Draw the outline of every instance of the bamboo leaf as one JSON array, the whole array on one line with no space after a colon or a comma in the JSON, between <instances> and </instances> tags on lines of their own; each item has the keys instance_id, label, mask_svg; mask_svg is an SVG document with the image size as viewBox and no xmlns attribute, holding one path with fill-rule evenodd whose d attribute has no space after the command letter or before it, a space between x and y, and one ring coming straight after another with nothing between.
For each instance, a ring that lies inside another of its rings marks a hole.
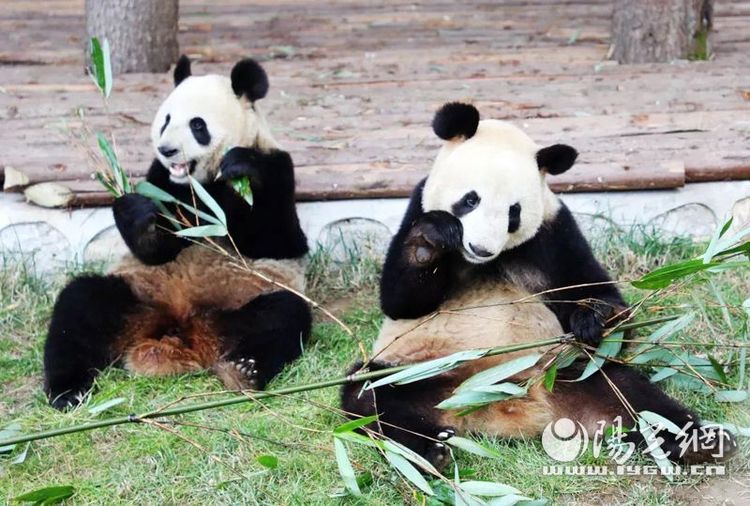
<instances>
[{"instance_id":1,"label":"bamboo leaf","mask_svg":"<svg viewBox=\"0 0 750 506\"><path fill-rule=\"evenodd\" d=\"M665 453L658 442L658 439L656 435L648 422L639 416L637 424L639 431L644 438L648 447L648 454L652 457L664 476L670 481L673 481L674 467L672 463L668 459Z\"/></svg>"},{"instance_id":2,"label":"bamboo leaf","mask_svg":"<svg viewBox=\"0 0 750 506\"><path fill-rule=\"evenodd\" d=\"M691 323L695 316L696 312L690 312L674 320L668 322L661 326L649 335L648 340L652 343L659 343L663 342L678 332L684 329Z\"/></svg>"},{"instance_id":3,"label":"bamboo leaf","mask_svg":"<svg viewBox=\"0 0 750 506\"><path fill-rule=\"evenodd\" d=\"M663 367L650 377L650 382L655 383L663 380L677 374L677 370L670 367Z\"/></svg>"},{"instance_id":4,"label":"bamboo leaf","mask_svg":"<svg viewBox=\"0 0 750 506\"><path fill-rule=\"evenodd\" d=\"M182 229L175 232L175 235L183 237L204 237L225 236L228 232L226 228L222 225L211 224L213 225L205 225Z\"/></svg>"},{"instance_id":5,"label":"bamboo leaf","mask_svg":"<svg viewBox=\"0 0 750 506\"><path fill-rule=\"evenodd\" d=\"M334 443L335 455L339 471L346 488L355 496L361 496L361 491L357 482L354 470L347 454L345 446L342 441L337 438L334 438Z\"/></svg>"},{"instance_id":6,"label":"bamboo leaf","mask_svg":"<svg viewBox=\"0 0 750 506\"><path fill-rule=\"evenodd\" d=\"M106 98L110 97L113 85L113 81L111 61L111 53L108 39L105 38L102 44L102 62L104 78L104 86L103 91Z\"/></svg>"},{"instance_id":7,"label":"bamboo leaf","mask_svg":"<svg viewBox=\"0 0 750 506\"><path fill-rule=\"evenodd\" d=\"M506 400L514 396L504 393L492 393L473 391L468 391L460 392L440 402L436 407L445 410L481 406L495 402Z\"/></svg>"},{"instance_id":8,"label":"bamboo leaf","mask_svg":"<svg viewBox=\"0 0 750 506\"><path fill-rule=\"evenodd\" d=\"M675 357L671 351L665 348L655 347L653 349L638 354L629 359L628 362L632 364L645 364L652 361L657 361L661 363L670 363Z\"/></svg>"},{"instance_id":9,"label":"bamboo leaf","mask_svg":"<svg viewBox=\"0 0 750 506\"><path fill-rule=\"evenodd\" d=\"M254 203L253 195L248 176L238 177L239 178L232 179L230 183L233 189L245 200L248 205L252 207Z\"/></svg>"},{"instance_id":10,"label":"bamboo leaf","mask_svg":"<svg viewBox=\"0 0 750 506\"><path fill-rule=\"evenodd\" d=\"M492 499L487 504L487 506L513 506L523 504L546 504L546 501L543 502L533 501L528 497L515 494L508 495Z\"/></svg>"},{"instance_id":11,"label":"bamboo leaf","mask_svg":"<svg viewBox=\"0 0 750 506\"><path fill-rule=\"evenodd\" d=\"M378 449L384 449L383 442L379 441L358 433L354 432L341 432L339 433L335 433L334 436L335 437L342 440Z\"/></svg>"},{"instance_id":12,"label":"bamboo leaf","mask_svg":"<svg viewBox=\"0 0 750 506\"><path fill-rule=\"evenodd\" d=\"M497 459L501 458L500 453L493 449L484 446L470 439L456 436L453 436L444 442L454 447L473 454L489 458L493 458Z\"/></svg>"},{"instance_id":13,"label":"bamboo leaf","mask_svg":"<svg viewBox=\"0 0 750 506\"><path fill-rule=\"evenodd\" d=\"M0 430L0 441L4 441L22 435L21 427L18 423L14 423L7 426L2 430ZM0 453L6 453L11 451L17 446L14 444L10 445L0 446Z\"/></svg>"},{"instance_id":14,"label":"bamboo leaf","mask_svg":"<svg viewBox=\"0 0 750 506\"><path fill-rule=\"evenodd\" d=\"M422 468L424 470L434 475L438 475L440 474L434 466L422 456L405 446L392 440L384 440L383 443L385 451L389 451L398 454Z\"/></svg>"},{"instance_id":15,"label":"bamboo leaf","mask_svg":"<svg viewBox=\"0 0 750 506\"><path fill-rule=\"evenodd\" d=\"M96 405L89 408L88 410L91 415L95 415L100 413L111 408L120 404L126 401L126 398L122 397L118 397L120 398L115 398L105 402Z\"/></svg>"},{"instance_id":16,"label":"bamboo leaf","mask_svg":"<svg viewBox=\"0 0 750 506\"><path fill-rule=\"evenodd\" d=\"M667 288L673 281L687 276L719 265L719 262L714 262L704 263L702 259L695 259L673 264L657 269L645 275L639 279L631 282L634 287L642 289L654 289Z\"/></svg>"},{"instance_id":17,"label":"bamboo leaf","mask_svg":"<svg viewBox=\"0 0 750 506\"><path fill-rule=\"evenodd\" d=\"M639 416L653 427L660 427L676 435L681 433L683 430L670 420L654 412L645 410L638 412Z\"/></svg>"},{"instance_id":18,"label":"bamboo leaf","mask_svg":"<svg viewBox=\"0 0 750 506\"><path fill-rule=\"evenodd\" d=\"M28 502L38 504L43 504L47 505L56 504L72 496L76 490L71 486L53 486L32 491L11 499L16 502Z\"/></svg>"},{"instance_id":19,"label":"bamboo leaf","mask_svg":"<svg viewBox=\"0 0 750 506\"><path fill-rule=\"evenodd\" d=\"M494 497L503 496L511 494L522 494L519 490L511 486L500 483L485 481L465 481L460 484L461 488L470 494L485 497Z\"/></svg>"},{"instance_id":20,"label":"bamboo leaf","mask_svg":"<svg viewBox=\"0 0 750 506\"><path fill-rule=\"evenodd\" d=\"M708 359L713 369L716 373L722 383L727 384L729 383L729 381L722 365L718 361L717 359L710 354L708 354Z\"/></svg>"},{"instance_id":21,"label":"bamboo leaf","mask_svg":"<svg viewBox=\"0 0 750 506\"><path fill-rule=\"evenodd\" d=\"M25 447L23 451L12 460L11 463L13 465L18 465L22 464L26 460L30 446L30 441Z\"/></svg>"},{"instance_id":22,"label":"bamboo leaf","mask_svg":"<svg viewBox=\"0 0 750 506\"><path fill-rule=\"evenodd\" d=\"M558 369L557 368L557 364L553 363L551 367L545 372L544 379L544 386L549 392L553 391L555 381L557 374Z\"/></svg>"},{"instance_id":23,"label":"bamboo leaf","mask_svg":"<svg viewBox=\"0 0 750 506\"><path fill-rule=\"evenodd\" d=\"M391 465L395 469L406 479L426 494L431 496L435 494L429 484L416 468L405 458L401 455L387 450L384 454L386 459Z\"/></svg>"},{"instance_id":24,"label":"bamboo leaf","mask_svg":"<svg viewBox=\"0 0 750 506\"><path fill-rule=\"evenodd\" d=\"M374 422L378 419L377 415L363 417L344 423L333 429L334 433L350 432L369 424Z\"/></svg>"},{"instance_id":25,"label":"bamboo leaf","mask_svg":"<svg viewBox=\"0 0 750 506\"><path fill-rule=\"evenodd\" d=\"M502 393L514 396L521 396L527 394L527 389L511 382L502 382L504 383L484 386L476 386L471 391L487 393Z\"/></svg>"},{"instance_id":26,"label":"bamboo leaf","mask_svg":"<svg viewBox=\"0 0 750 506\"><path fill-rule=\"evenodd\" d=\"M104 54L101 43L97 37L92 37L89 42L89 54L91 62L89 73L94 83L103 95L107 97L105 92L106 88L106 76L104 68Z\"/></svg>"},{"instance_id":27,"label":"bamboo leaf","mask_svg":"<svg viewBox=\"0 0 750 506\"><path fill-rule=\"evenodd\" d=\"M155 201L171 203L179 203L178 199L177 199L167 192L147 181L142 181L137 184L136 185L135 189L137 193Z\"/></svg>"},{"instance_id":28,"label":"bamboo leaf","mask_svg":"<svg viewBox=\"0 0 750 506\"><path fill-rule=\"evenodd\" d=\"M715 401L720 402L734 403L743 402L748 399L748 392L745 390L721 390L715 392Z\"/></svg>"},{"instance_id":29,"label":"bamboo leaf","mask_svg":"<svg viewBox=\"0 0 750 506\"><path fill-rule=\"evenodd\" d=\"M595 353L589 361L582 374L576 379L573 381L583 381L596 372L601 368L606 359L616 356L619 352L622 346L622 342L623 332L618 332L610 335L603 339Z\"/></svg>"},{"instance_id":30,"label":"bamboo leaf","mask_svg":"<svg viewBox=\"0 0 750 506\"><path fill-rule=\"evenodd\" d=\"M363 389L368 390L393 383L401 385L418 381L432 377L457 367L463 363L483 357L490 349L479 349L477 350L468 350L459 352L443 357L418 364L393 374L380 379L369 384Z\"/></svg>"},{"instance_id":31,"label":"bamboo leaf","mask_svg":"<svg viewBox=\"0 0 750 506\"><path fill-rule=\"evenodd\" d=\"M199 181L191 176L188 176L190 183L199 199L211 210L214 215L225 228L227 227L226 215L220 205L216 201L205 189L200 183Z\"/></svg>"},{"instance_id":32,"label":"bamboo leaf","mask_svg":"<svg viewBox=\"0 0 750 506\"><path fill-rule=\"evenodd\" d=\"M515 375L531 367L536 364L542 355L535 353L520 357L485 370L471 377L462 383L456 390L457 393L472 390L477 386L491 385L498 382Z\"/></svg>"},{"instance_id":33,"label":"bamboo leaf","mask_svg":"<svg viewBox=\"0 0 750 506\"><path fill-rule=\"evenodd\" d=\"M275 455L261 455L256 458L257 462L264 467L271 469L276 469L278 466L278 459Z\"/></svg>"}]
</instances>

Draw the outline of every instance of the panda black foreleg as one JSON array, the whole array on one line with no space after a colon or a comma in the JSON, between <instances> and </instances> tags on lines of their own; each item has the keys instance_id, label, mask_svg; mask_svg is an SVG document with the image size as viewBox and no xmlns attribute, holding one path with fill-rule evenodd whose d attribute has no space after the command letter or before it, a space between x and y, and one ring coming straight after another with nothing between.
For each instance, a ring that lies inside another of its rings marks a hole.
<instances>
[{"instance_id":1,"label":"panda black foreleg","mask_svg":"<svg viewBox=\"0 0 750 506\"><path fill-rule=\"evenodd\" d=\"M425 458L438 468L448 463L449 451L443 441L455 434L454 428L441 423L441 411L434 407L445 398L456 385L449 375L444 374L433 378L403 385L387 385L371 390L362 390L363 382L345 384L341 389L342 409L349 415L370 416L378 413L378 423L373 423L368 427L380 432L385 436L411 449ZM382 362L372 362L367 366L370 371L380 370L394 365ZM359 361L349 370L348 374L354 374L363 366Z\"/></svg>"},{"instance_id":2,"label":"panda black foreleg","mask_svg":"<svg viewBox=\"0 0 750 506\"><path fill-rule=\"evenodd\" d=\"M238 310L225 312L219 315L220 332L224 340L221 361L213 368L227 387L233 389L261 389L290 362L301 355L303 344L308 340L311 330L312 318L309 306L302 298L288 291L280 291L259 296L249 302Z\"/></svg>"},{"instance_id":3,"label":"panda black foreleg","mask_svg":"<svg viewBox=\"0 0 750 506\"><path fill-rule=\"evenodd\" d=\"M649 411L660 415L686 431L685 436L679 436L664 429L658 432L657 437L662 439L661 447L671 460L687 463L705 462L729 457L738 448L734 437L726 431L701 424L698 415L671 397L639 371L631 367L610 363L581 383L555 383L554 397L565 406L564 415L573 419L577 418L602 420L609 424L619 415L624 428L635 428L636 421L618 398L609 382L614 384L635 412ZM632 441L643 447L646 443L637 428L627 433L627 440ZM568 371L562 369L557 377L563 379L577 377L580 372L575 366ZM707 445L699 444L708 435L710 440Z\"/></svg>"},{"instance_id":4,"label":"panda black foreleg","mask_svg":"<svg viewBox=\"0 0 750 506\"><path fill-rule=\"evenodd\" d=\"M115 341L126 322L126 316L136 308L139 302L129 286L123 279L116 276L84 275L75 279L62 290L55 304L44 349L45 390L51 405L57 409L64 409L78 405L91 387L98 372L116 359L114 347Z\"/></svg>"}]
</instances>

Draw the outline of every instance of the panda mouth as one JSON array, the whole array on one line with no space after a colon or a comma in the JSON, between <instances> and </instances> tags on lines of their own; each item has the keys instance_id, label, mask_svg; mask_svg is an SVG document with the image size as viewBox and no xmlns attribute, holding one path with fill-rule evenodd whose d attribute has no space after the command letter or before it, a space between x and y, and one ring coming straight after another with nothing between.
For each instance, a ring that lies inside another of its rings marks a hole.
<instances>
[{"instance_id":1,"label":"panda mouth","mask_svg":"<svg viewBox=\"0 0 750 506\"><path fill-rule=\"evenodd\" d=\"M183 181L187 179L189 175L193 173L195 169L196 163L195 159L190 161L181 163L173 163L169 166L168 170L169 170L171 179L179 181Z\"/></svg>"}]
</instances>

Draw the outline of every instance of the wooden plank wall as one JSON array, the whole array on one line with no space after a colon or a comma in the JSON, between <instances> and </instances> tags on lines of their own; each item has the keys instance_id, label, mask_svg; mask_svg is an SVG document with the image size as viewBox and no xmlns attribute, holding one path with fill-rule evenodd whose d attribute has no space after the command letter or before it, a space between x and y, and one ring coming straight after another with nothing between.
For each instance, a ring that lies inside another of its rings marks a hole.
<instances>
[{"instance_id":1,"label":"wooden plank wall","mask_svg":"<svg viewBox=\"0 0 750 506\"><path fill-rule=\"evenodd\" d=\"M261 59L271 78L271 93L261 104L279 141L292 153L298 167L299 198L307 200L405 196L429 168L439 143L428 127L433 113L444 101L469 100L478 106L483 116L514 120L541 144L564 142L579 148L581 159L572 172L550 179L557 191L617 190L639 188L674 188L695 180L750 179L750 1L719 1L715 21L715 58L708 62L623 66L606 61L611 0L506 0L501 2L405 1L298 1L181 0L180 41L182 51L195 58L194 73L228 73L234 61L247 55ZM153 113L171 87L171 75L137 74L118 76L107 111L83 69L84 24L82 0L4 0L0 15L0 170L8 167L27 174L31 182L56 180L75 190L78 204L105 204L109 199L91 179L92 165L88 155L92 130L113 131L122 162L133 176L143 176L151 157L149 127Z\"/></svg>"}]
</instances>

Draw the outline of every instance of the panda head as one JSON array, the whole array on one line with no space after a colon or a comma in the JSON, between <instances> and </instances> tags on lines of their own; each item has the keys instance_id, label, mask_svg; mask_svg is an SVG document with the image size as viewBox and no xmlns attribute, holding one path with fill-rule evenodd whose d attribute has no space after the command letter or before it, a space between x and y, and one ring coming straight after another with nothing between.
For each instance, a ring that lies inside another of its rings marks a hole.
<instances>
[{"instance_id":1,"label":"panda head","mask_svg":"<svg viewBox=\"0 0 750 506\"><path fill-rule=\"evenodd\" d=\"M545 182L545 174L561 174L572 166L577 156L576 150L569 146L559 144L540 149L522 130L507 122L489 119L480 121L478 110L469 104L450 103L443 106L436 114L433 121L433 129L438 136L446 141L438 154L423 190L422 207L425 212L437 210L449 212L461 221L463 231L462 252L465 260L479 265L493 260L503 252L524 243L535 235L545 220L554 217L560 204Z\"/></svg>"},{"instance_id":2,"label":"panda head","mask_svg":"<svg viewBox=\"0 0 750 506\"><path fill-rule=\"evenodd\" d=\"M241 60L232 69L230 78L218 75L191 76L190 59L183 55L179 60L174 71L175 88L158 109L151 128L151 138L156 157L169 172L170 181L186 185L189 174L202 182L212 181L217 175L218 166L226 150L235 146L255 147L266 149L277 147L266 124L265 119L254 103L265 96L268 90L268 78L262 67L252 59Z\"/></svg>"}]
</instances>

